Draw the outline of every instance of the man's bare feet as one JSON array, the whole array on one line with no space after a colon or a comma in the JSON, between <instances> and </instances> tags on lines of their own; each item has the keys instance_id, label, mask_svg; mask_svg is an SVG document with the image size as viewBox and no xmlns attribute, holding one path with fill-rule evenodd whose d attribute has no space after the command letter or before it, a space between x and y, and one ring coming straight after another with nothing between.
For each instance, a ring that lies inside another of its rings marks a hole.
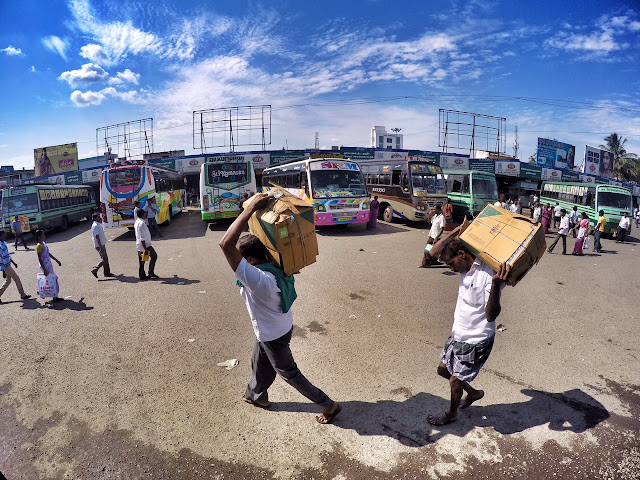
<instances>
[{"instance_id":1,"label":"man's bare feet","mask_svg":"<svg viewBox=\"0 0 640 480\"><path fill-rule=\"evenodd\" d=\"M428 422L433 425L444 425L452 422L457 419L457 413L451 414L450 412L446 412L444 415L437 417L430 415L428 417Z\"/></svg>"},{"instance_id":2,"label":"man's bare feet","mask_svg":"<svg viewBox=\"0 0 640 480\"><path fill-rule=\"evenodd\" d=\"M342 407L335 401L331 408L322 412L323 413L315 417L317 422L322 424L326 424L331 423L335 416L341 411Z\"/></svg>"},{"instance_id":3,"label":"man's bare feet","mask_svg":"<svg viewBox=\"0 0 640 480\"><path fill-rule=\"evenodd\" d=\"M476 390L477 394L475 394L472 396L468 394L465 397L461 402L459 408L462 409L468 408L470 406L476 401L482 399L484 396L484 391L482 390Z\"/></svg>"}]
</instances>

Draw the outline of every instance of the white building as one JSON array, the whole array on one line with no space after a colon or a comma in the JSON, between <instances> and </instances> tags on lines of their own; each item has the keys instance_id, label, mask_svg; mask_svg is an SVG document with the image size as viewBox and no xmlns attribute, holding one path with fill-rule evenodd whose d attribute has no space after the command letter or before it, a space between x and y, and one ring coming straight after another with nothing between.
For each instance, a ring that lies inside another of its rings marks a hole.
<instances>
[{"instance_id":1,"label":"white building","mask_svg":"<svg viewBox=\"0 0 640 480\"><path fill-rule=\"evenodd\" d=\"M391 129L394 130L398 130L394 133L388 133L385 128L385 126L374 126L371 131L371 147L375 148L390 149L403 149L403 135L399 133L400 129Z\"/></svg>"}]
</instances>

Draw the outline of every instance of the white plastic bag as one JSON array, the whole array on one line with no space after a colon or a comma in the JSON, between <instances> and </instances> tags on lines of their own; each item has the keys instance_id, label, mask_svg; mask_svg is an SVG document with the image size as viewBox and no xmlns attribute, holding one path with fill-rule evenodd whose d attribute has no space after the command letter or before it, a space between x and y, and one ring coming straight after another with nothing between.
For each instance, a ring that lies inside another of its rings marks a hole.
<instances>
[{"instance_id":1,"label":"white plastic bag","mask_svg":"<svg viewBox=\"0 0 640 480\"><path fill-rule=\"evenodd\" d=\"M586 236L583 243L583 250L588 250L589 248L589 238L590 237Z\"/></svg>"},{"instance_id":2,"label":"white plastic bag","mask_svg":"<svg viewBox=\"0 0 640 480\"><path fill-rule=\"evenodd\" d=\"M56 274L52 273L48 275L45 275L42 273L37 274L38 291L40 298L54 298L58 296L59 290L58 278Z\"/></svg>"}]
</instances>

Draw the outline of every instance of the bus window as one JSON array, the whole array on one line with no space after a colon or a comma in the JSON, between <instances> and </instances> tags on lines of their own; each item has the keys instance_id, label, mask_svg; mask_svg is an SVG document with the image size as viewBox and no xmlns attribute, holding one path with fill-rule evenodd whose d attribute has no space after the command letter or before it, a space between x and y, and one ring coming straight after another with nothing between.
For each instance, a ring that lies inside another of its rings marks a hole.
<instances>
[{"instance_id":1,"label":"bus window","mask_svg":"<svg viewBox=\"0 0 640 480\"><path fill-rule=\"evenodd\" d=\"M452 175L451 178L450 184L449 191L453 193L461 193L462 188L462 184L461 180Z\"/></svg>"},{"instance_id":2,"label":"bus window","mask_svg":"<svg viewBox=\"0 0 640 480\"><path fill-rule=\"evenodd\" d=\"M401 171L399 170L393 170L392 175L392 185L400 186L401 175Z\"/></svg>"},{"instance_id":3,"label":"bus window","mask_svg":"<svg viewBox=\"0 0 640 480\"><path fill-rule=\"evenodd\" d=\"M470 193L469 176L470 175L465 175L461 176L463 177L461 193L465 194L469 194Z\"/></svg>"},{"instance_id":4,"label":"bus window","mask_svg":"<svg viewBox=\"0 0 640 480\"><path fill-rule=\"evenodd\" d=\"M385 173L380 175L380 184L387 185L391 184L390 183L390 175L389 173Z\"/></svg>"},{"instance_id":5,"label":"bus window","mask_svg":"<svg viewBox=\"0 0 640 480\"><path fill-rule=\"evenodd\" d=\"M402 174L401 185L403 189L403 191L408 192L409 190L409 183L407 174L406 172Z\"/></svg>"}]
</instances>

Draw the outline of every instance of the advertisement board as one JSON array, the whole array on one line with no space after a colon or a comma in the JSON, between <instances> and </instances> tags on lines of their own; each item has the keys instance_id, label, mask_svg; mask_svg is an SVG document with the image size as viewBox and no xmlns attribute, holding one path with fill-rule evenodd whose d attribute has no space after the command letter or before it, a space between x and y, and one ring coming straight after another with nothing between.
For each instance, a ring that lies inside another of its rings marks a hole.
<instances>
[{"instance_id":1,"label":"advertisement board","mask_svg":"<svg viewBox=\"0 0 640 480\"><path fill-rule=\"evenodd\" d=\"M76 143L45 147L34 149L34 174L36 177L60 174L71 171L78 170L78 152Z\"/></svg>"},{"instance_id":2,"label":"advertisement board","mask_svg":"<svg viewBox=\"0 0 640 480\"><path fill-rule=\"evenodd\" d=\"M580 180L580 173L572 171L573 170L563 170L562 173L562 181L565 182L579 182Z\"/></svg>"},{"instance_id":3,"label":"advertisement board","mask_svg":"<svg viewBox=\"0 0 640 480\"><path fill-rule=\"evenodd\" d=\"M585 145L585 157L582 172L584 173L596 175L609 178L613 178L614 158L612 153L598 148Z\"/></svg>"},{"instance_id":4,"label":"advertisement board","mask_svg":"<svg viewBox=\"0 0 640 480\"><path fill-rule=\"evenodd\" d=\"M77 171L73 172L69 172L64 174L64 176L65 182L64 180L65 185L69 185L82 184L83 182L83 172Z\"/></svg>"},{"instance_id":5,"label":"advertisement board","mask_svg":"<svg viewBox=\"0 0 640 480\"><path fill-rule=\"evenodd\" d=\"M95 168L97 169L86 170L82 171L82 183L86 184L91 183L95 183L100 181L101 171L102 173L102 168Z\"/></svg>"},{"instance_id":6,"label":"advertisement board","mask_svg":"<svg viewBox=\"0 0 640 480\"><path fill-rule=\"evenodd\" d=\"M572 170L574 168L575 160L575 146L554 140L542 138L538 137L537 161L537 165L548 168L568 169Z\"/></svg>"},{"instance_id":7,"label":"advertisement board","mask_svg":"<svg viewBox=\"0 0 640 480\"><path fill-rule=\"evenodd\" d=\"M440 156L439 163L442 169L455 170L469 170L469 158L454 155L450 155L442 154Z\"/></svg>"},{"instance_id":8,"label":"advertisement board","mask_svg":"<svg viewBox=\"0 0 640 480\"><path fill-rule=\"evenodd\" d=\"M562 171L560 170L549 168L544 168L543 166L542 171L542 180L547 180L560 181L562 177Z\"/></svg>"},{"instance_id":9,"label":"advertisement board","mask_svg":"<svg viewBox=\"0 0 640 480\"><path fill-rule=\"evenodd\" d=\"M580 174L580 181L583 183L594 185L595 183L595 177L590 175L582 174Z\"/></svg>"},{"instance_id":10,"label":"advertisement board","mask_svg":"<svg viewBox=\"0 0 640 480\"><path fill-rule=\"evenodd\" d=\"M505 176L511 176L520 177L520 162L516 161L495 161L495 174Z\"/></svg>"},{"instance_id":11,"label":"advertisement board","mask_svg":"<svg viewBox=\"0 0 640 480\"><path fill-rule=\"evenodd\" d=\"M200 169L200 165L205 162L205 157L201 155L201 157L181 158L175 160L175 169L180 172L185 173L198 173Z\"/></svg>"},{"instance_id":12,"label":"advertisement board","mask_svg":"<svg viewBox=\"0 0 640 480\"><path fill-rule=\"evenodd\" d=\"M404 159L407 154L406 152L397 152L382 150L376 150L375 153L375 159L388 160L395 160Z\"/></svg>"},{"instance_id":13,"label":"advertisement board","mask_svg":"<svg viewBox=\"0 0 640 480\"><path fill-rule=\"evenodd\" d=\"M470 170L484 171L490 173L495 173L495 160L479 159L469 159L469 166Z\"/></svg>"},{"instance_id":14,"label":"advertisement board","mask_svg":"<svg viewBox=\"0 0 640 480\"><path fill-rule=\"evenodd\" d=\"M348 158L354 161L374 159L374 149L360 148L353 149L345 148L340 148L340 152L344 155L344 158Z\"/></svg>"},{"instance_id":15,"label":"advertisement board","mask_svg":"<svg viewBox=\"0 0 640 480\"><path fill-rule=\"evenodd\" d=\"M270 152L270 166L291 162L297 159L305 157L305 150L300 150L296 151Z\"/></svg>"},{"instance_id":16,"label":"advertisement board","mask_svg":"<svg viewBox=\"0 0 640 480\"><path fill-rule=\"evenodd\" d=\"M6 166L0 166L0 174L9 174L14 173L14 167L10 165Z\"/></svg>"},{"instance_id":17,"label":"advertisement board","mask_svg":"<svg viewBox=\"0 0 640 480\"><path fill-rule=\"evenodd\" d=\"M537 180L541 180L542 176L542 168L536 165L530 164L521 164L520 171L520 177L527 178Z\"/></svg>"}]
</instances>

